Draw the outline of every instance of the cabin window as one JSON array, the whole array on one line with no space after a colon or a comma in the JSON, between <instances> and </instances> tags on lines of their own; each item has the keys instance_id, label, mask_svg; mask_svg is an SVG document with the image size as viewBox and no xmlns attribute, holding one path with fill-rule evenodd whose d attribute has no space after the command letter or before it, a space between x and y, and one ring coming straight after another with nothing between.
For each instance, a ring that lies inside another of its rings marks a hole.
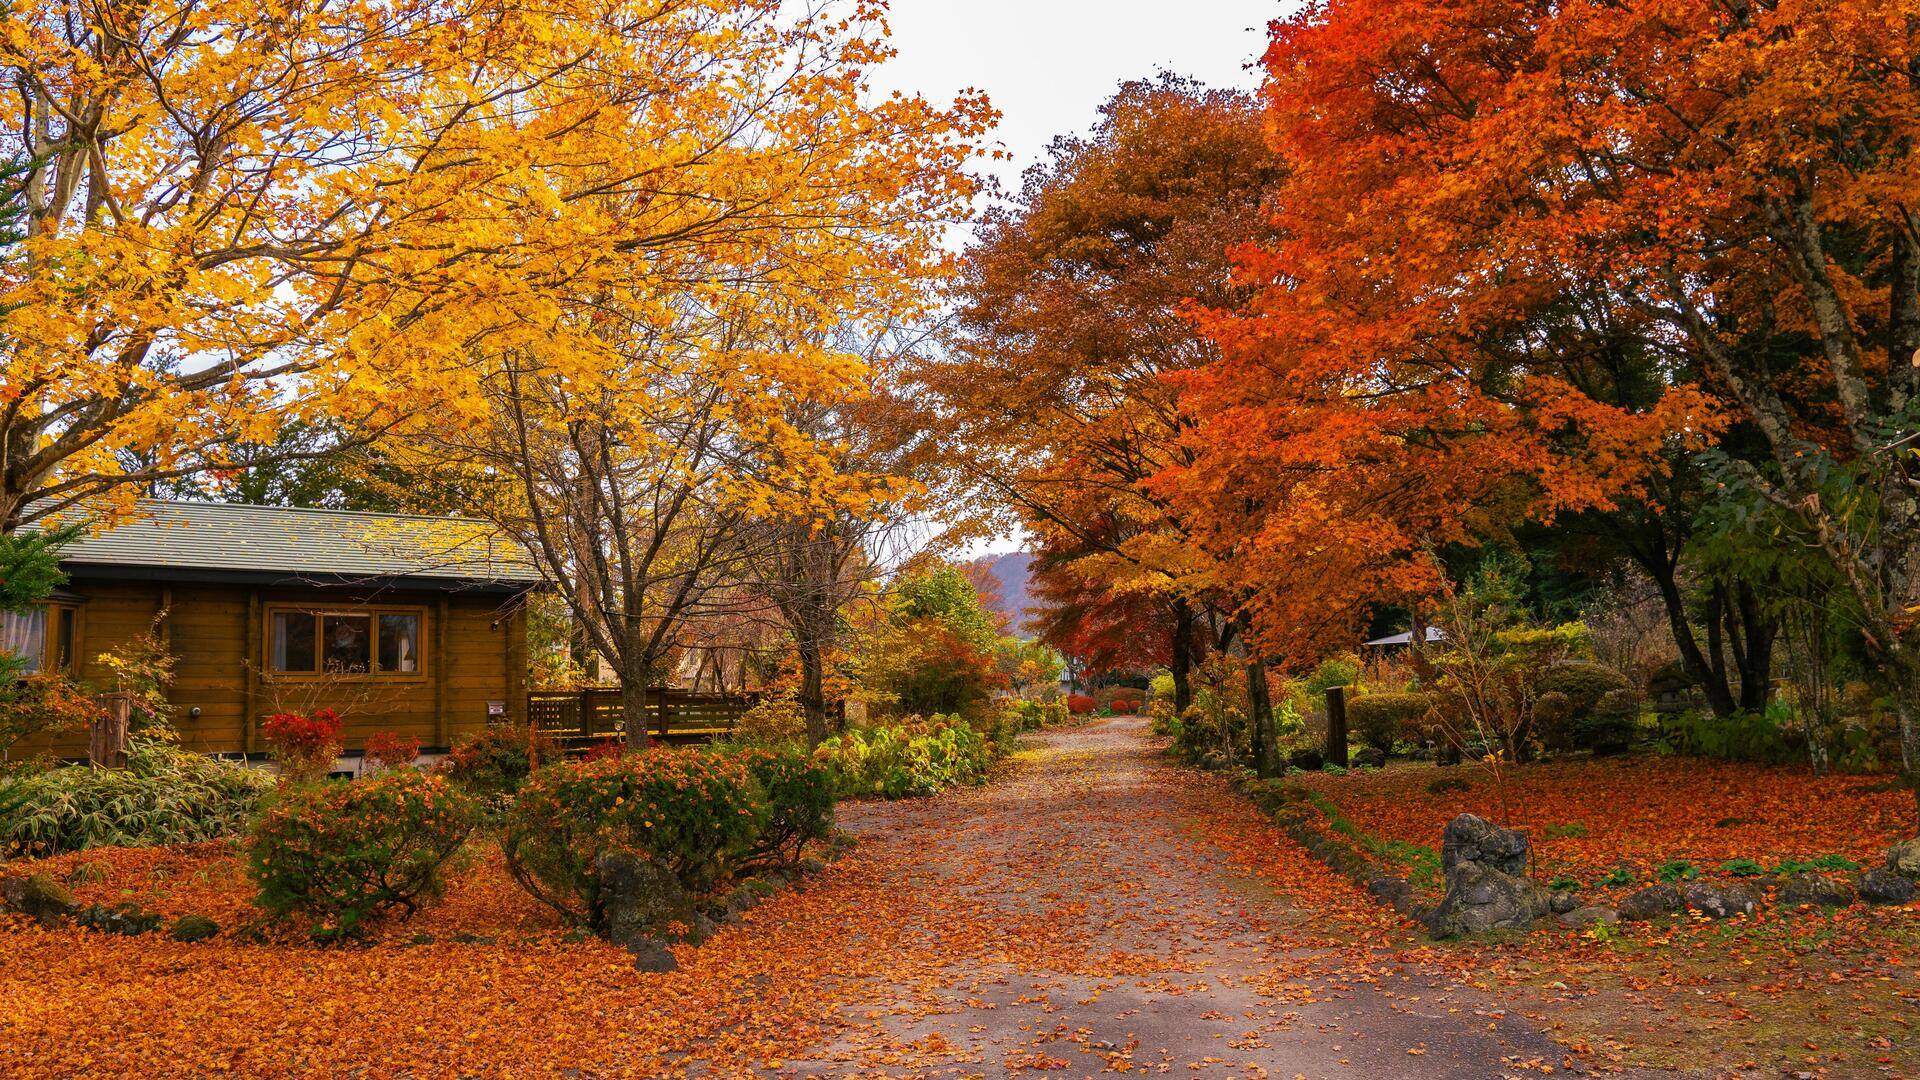
<instances>
[{"instance_id":1,"label":"cabin window","mask_svg":"<svg viewBox=\"0 0 1920 1080\"><path fill-rule=\"evenodd\" d=\"M419 609L391 609L381 608L345 610L274 608L268 612L268 650L270 671L283 674L418 675L424 670L421 647L424 612Z\"/></svg>"},{"instance_id":2,"label":"cabin window","mask_svg":"<svg viewBox=\"0 0 1920 1080\"><path fill-rule=\"evenodd\" d=\"M71 672L75 665L78 630L78 608L70 604L53 603L34 606L23 611L0 612L0 653L21 660L21 673Z\"/></svg>"}]
</instances>

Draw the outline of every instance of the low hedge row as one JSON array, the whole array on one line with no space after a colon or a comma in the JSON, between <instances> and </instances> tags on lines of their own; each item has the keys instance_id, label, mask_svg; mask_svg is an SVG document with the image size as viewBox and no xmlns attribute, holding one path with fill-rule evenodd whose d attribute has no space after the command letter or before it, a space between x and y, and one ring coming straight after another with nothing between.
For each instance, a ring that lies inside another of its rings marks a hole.
<instances>
[{"instance_id":1,"label":"low hedge row","mask_svg":"<svg viewBox=\"0 0 1920 1080\"><path fill-rule=\"evenodd\" d=\"M936 715L927 721L852 730L824 741L815 753L830 773L838 797L880 797L892 799L930 795L949 787L983 783L997 751L996 744L961 718Z\"/></svg>"}]
</instances>

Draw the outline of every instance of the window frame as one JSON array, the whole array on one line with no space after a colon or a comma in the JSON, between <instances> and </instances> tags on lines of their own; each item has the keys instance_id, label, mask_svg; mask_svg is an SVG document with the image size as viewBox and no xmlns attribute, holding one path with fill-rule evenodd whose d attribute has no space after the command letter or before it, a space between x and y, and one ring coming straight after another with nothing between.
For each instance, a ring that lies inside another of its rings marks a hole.
<instances>
[{"instance_id":1,"label":"window frame","mask_svg":"<svg viewBox=\"0 0 1920 1080\"><path fill-rule=\"evenodd\" d=\"M429 666L434 660L430 643L428 608L424 605L366 605L284 602L269 602L261 605L261 666L264 677L276 679L314 680L325 678L381 682L421 682L429 678ZM332 672L319 667L324 661L324 622L328 615L367 618L369 627L368 650L370 670L362 672ZM284 671L272 668L274 620L278 613L303 613L314 617L314 661L318 670ZM416 619L418 641L415 670L411 672L383 671L379 667L381 622L382 615L410 615Z\"/></svg>"},{"instance_id":2,"label":"window frame","mask_svg":"<svg viewBox=\"0 0 1920 1080\"><path fill-rule=\"evenodd\" d=\"M27 679L54 677L79 677L84 635L84 611L82 603L70 600L48 599L29 605L34 609L43 610L45 620L42 633L41 653L35 670L21 673L20 678ZM61 615L70 613L72 617L71 651L63 664L59 661Z\"/></svg>"}]
</instances>

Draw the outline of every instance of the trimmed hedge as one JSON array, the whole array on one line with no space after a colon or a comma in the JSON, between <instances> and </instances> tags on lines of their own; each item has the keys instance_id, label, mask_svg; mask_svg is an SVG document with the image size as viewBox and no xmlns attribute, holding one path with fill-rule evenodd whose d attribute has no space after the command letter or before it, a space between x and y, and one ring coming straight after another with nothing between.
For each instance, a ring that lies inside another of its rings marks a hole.
<instances>
[{"instance_id":1,"label":"trimmed hedge","mask_svg":"<svg viewBox=\"0 0 1920 1080\"><path fill-rule=\"evenodd\" d=\"M1429 696L1416 693L1370 693L1351 699L1346 706L1351 731L1365 744L1389 755L1403 737L1413 742L1412 730L1419 720L1426 715L1433 703Z\"/></svg>"},{"instance_id":2,"label":"trimmed hedge","mask_svg":"<svg viewBox=\"0 0 1920 1080\"><path fill-rule=\"evenodd\" d=\"M424 897L438 894L443 884L442 866L472 830L479 816L474 800L454 789L445 778L397 768L360 781L316 783L291 787L272 799L255 824L248 843L248 872L260 890L254 902L272 915L310 914L321 920L316 937L358 937L373 917L394 906L411 915Z\"/></svg>"},{"instance_id":3,"label":"trimmed hedge","mask_svg":"<svg viewBox=\"0 0 1920 1080\"><path fill-rule=\"evenodd\" d=\"M807 844L827 839L833 829L835 800L831 773L824 763L790 745L776 748L749 748L733 752L743 761L765 800L766 809L761 829L741 861L743 866L773 867L797 864Z\"/></svg>"}]
</instances>

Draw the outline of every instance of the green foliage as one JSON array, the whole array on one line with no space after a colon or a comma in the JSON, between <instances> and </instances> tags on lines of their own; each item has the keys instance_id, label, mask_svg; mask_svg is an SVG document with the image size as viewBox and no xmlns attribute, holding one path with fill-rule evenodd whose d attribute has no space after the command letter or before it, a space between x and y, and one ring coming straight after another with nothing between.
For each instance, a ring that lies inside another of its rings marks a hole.
<instances>
[{"instance_id":1,"label":"green foliage","mask_svg":"<svg viewBox=\"0 0 1920 1080\"><path fill-rule=\"evenodd\" d=\"M976 717L987 709L995 693L1018 675L1020 646L999 634L997 618L982 606L977 590L963 572L954 566L938 566L905 574L895 581L886 599L883 620L862 629L855 646L860 684L911 714L960 713ZM1002 661L1012 662L1013 670L1006 670Z\"/></svg>"},{"instance_id":2,"label":"green foliage","mask_svg":"<svg viewBox=\"0 0 1920 1080\"><path fill-rule=\"evenodd\" d=\"M1775 867L1777 873L1790 874L1824 872L1849 872L1861 870L1861 865L1857 862L1839 854L1825 854L1810 860L1783 860Z\"/></svg>"},{"instance_id":3,"label":"green foliage","mask_svg":"<svg viewBox=\"0 0 1920 1080\"><path fill-rule=\"evenodd\" d=\"M890 799L930 795L949 787L984 783L995 750L986 738L962 719L936 714L930 721L850 730L823 742L817 751L832 772L836 792L842 797L880 797Z\"/></svg>"},{"instance_id":4,"label":"green foliage","mask_svg":"<svg viewBox=\"0 0 1920 1080\"><path fill-rule=\"evenodd\" d=\"M1689 710L1661 715L1659 745L1666 752L1682 755L1767 763L1781 763L1792 759L1797 755L1786 739L1778 716L1742 711L1727 717L1718 717L1706 711Z\"/></svg>"},{"instance_id":5,"label":"green foliage","mask_svg":"<svg viewBox=\"0 0 1920 1080\"><path fill-rule=\"evenodd\" d=\"M141 737L129 741L129 768L114 770L75 766L0 776L0 854L39 856L103 846L140 846L200 842L241 832L264 795L274 787L274 778L259 770L180 751L167 742Z\"/></svg>"},{"instance_id":6,"label":"green foliage","mask_svg":"<svg viewBox=\"0 0 1920 1080\"><path fill-rule=\"evenodd\" d=\"M1689 860L1675 859L1663 862L1655 867L1655 874L1659 881L1669 883L1694 880L1699 876L1698 867Z\"/></svg>"},{"instance_id":7,"label":"green foliage","mask_svg":"<svg viewBox=\"0 0 1920 1080\"><path fill-rule=\"evenodd\" d=\"M1622 887L1633 884L1635 879L1632 873L1624 867L1615 867L1597 879L1596 884L1603 887Z\"/></svg>"},{"instance_id":8,"label":"green foliage","mask_svg":"<svg viewBox=\"0 0 1920 1080\"><path fill-rule=\"evenodd\" d=\"M1360 664L1357 658L1349 655L1338 655L1324 658L1304 681L1303 690L1310 698L1317 699L1324 697L1325 691L1331 687L1356 685L1359 679Z\"/></svg>"},{"instance_id":9,"label":"green foliage","mask_svg":"<svg viewBox=\"0 0 1920 1080\"><path fill-rule=\"evenodd\" d=\"M1416 741L1415 727L1432 706L1432 699L1426 695L1415 693L1370 693L1351 699L1346 708L1351 731L1367 745L1389 754L1401 740Z\"/></svg>"},{"instance_id":10,"label":"green foliage","mask_svg":"<svg viewBox=\"0 0 1920 1080\"><path fill-rule=\"evenodd\" d=\"M509 872L522 887L571 921L603 929L607 925L597 868L602 854L636 854L672 874L689 893L702 896L725 878L735 860L747 853L768 822L768 802L742 755L686 749L654 748L582 762L562 762L540 769L520 788L507 817L501 841Z\"/></svg>"},{"instance_id":11,"label":"green foliage","mask_svg":"<svg viewBox=\"0 0 1920 1080\"><path fill-rule=\"evenodd\" d=\"M248 844L248 871L259 890L254 902L273 916L310 915L320 920L314 936L329 939L359 937L376 914L396 906L410 916L423 898L437 895L443 884L442 867L472 830L479 814L476 803L442 778L410 769L396 769L354 782L320 782L290 787L269 802L252 829Z\"/></svg>"},{"instance_id":12,"label":"green foliage","mask_svg":"<svg viewBox=\"0 0 1920 1080\"><path fill-rule=\"evenodd\" d=\"M1575 719L1572 726L1572 744L1574 749L1587 750L1599 757L1622 753L1631 748L1640 712L1641 700L1638 692L1630 688L1620 688L1602 694L1591 711Z\"/></svg>"},{"instance_id":13,"label":"green foliage","mask_svg":"<svg viewBox=\"0 0 1920 1080\"><path fill-rule=\"evenodd\" d=\"M1553 891L1559 892L1579 890L1581 884L1578 879L1563 875L1554 878L1548 882L1548 888Z\"/></svg>"},{"instance_id":14,"label":"green foliage","mask_svg":"<svg viewBox=\"0 0 1920 1080\"><path fill-rule=\"evenodd\" d=\"M1584 661L1570 661L1552 665L1539 672L1533 685L1538 694L1559 693L1567 697L1575 717L1584 716L1593 710L1608 691L1631 689L1631 682L1625 675L1603 664Z\"/></svg>"},{"instance_id":15,"label":"green foliage","mask_svg":"<svg viewBox=\"0 0 1920 1080\"><path fill-rule=\"evenodd\" d=\"M1149 682L1149 691L1152 698L1172 701L1176 695L1176 682L1174 676L1170 673L1163 672L1153 676Z\"/></svg>"},{"instance_id":16,"label":"green foliage","mask_svg":"<svg viewBox=\"0 0 1920 1080\"><path fill-rule=\"evenodd\" d=\"M1754 877L1763 874L1764 870L1760 863L1750 858L1742 857L1721 862L1720 867L1721 872L1734 876L1745 877Z\"/></svg>"},{"instance_id":17,"label":"green foliage","mask_svg":"<svg viewBox=\"0 0 1920 1080\"><path fill-rule=\"evenodd\" d=\"M762 826L741 861L743 866L766 867L790 865L798 861L807 845L827 838L833 827L835 797L832 774L824 762L792 745L769 748L749 748L733 752L746 767L766 804Z\"/></svg>"}]
</instances>

